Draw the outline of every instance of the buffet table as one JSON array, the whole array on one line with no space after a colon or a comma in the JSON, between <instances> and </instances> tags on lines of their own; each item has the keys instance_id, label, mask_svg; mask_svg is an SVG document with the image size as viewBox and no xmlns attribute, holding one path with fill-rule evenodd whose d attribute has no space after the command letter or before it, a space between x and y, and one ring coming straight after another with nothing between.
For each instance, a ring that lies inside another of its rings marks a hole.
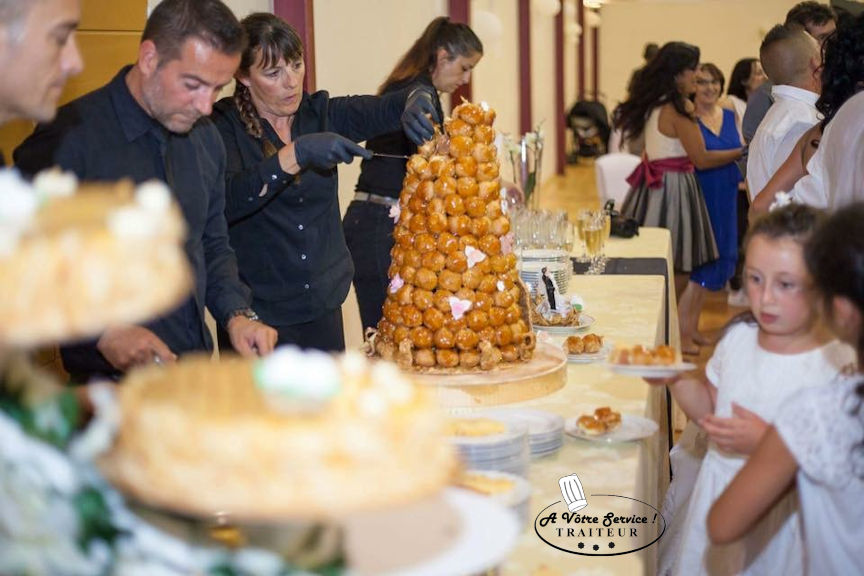
<instances>
[{"instance_id":1,"label":"buffet table","mask_svg":"<svg viewBox=\"0 0 864 576\"><path fill-rule=\"evenodd\" d=\"M590 506L581 513L589 513L593 494L611 494L640 500L659 509L669 481L667 397L663 389L650 387L639 378L614 374L599 364L569 364L567 384L564 388L546 397L510 405L547 411L569 418L592 413L596 407L609 406L619 412L647 417L660 425L657 433L642 441L614 444L600 443L565 437L564 447L556 455L532 461L529 478L533 489L528 522L517 546L501 570L503 575L530 576L544 566L551 569L550 574L567 574L574 569L595 569L602 574L652 574L656 573L657 543L636 552L612 556L589 556L572 554L555 549L541 540L535 532L534 522L539 513L562 496L558 482L559 478L576 473L579 477ZM669 233L663 229L643 228L635 239L611 239L606 254L612 258L666 258L669 282L661 275L629 275L573 276L568 292L582 295L586 312L595 318L591 331L622 345L639 343L652 346L664 343L668 332L670 344L679 345ZM555 343L562 343L565 336L550 336Z\"/></svg>"}]
</instances>

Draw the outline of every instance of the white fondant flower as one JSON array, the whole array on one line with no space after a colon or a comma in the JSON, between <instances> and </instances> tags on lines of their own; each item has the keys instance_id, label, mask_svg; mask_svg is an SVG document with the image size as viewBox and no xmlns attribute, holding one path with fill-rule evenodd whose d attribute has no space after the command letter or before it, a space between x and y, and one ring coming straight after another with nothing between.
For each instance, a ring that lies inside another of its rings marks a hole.
<instances>
[{"instance_id":1,"label":"white fondant flower","mask_svg":"<svg viewBox=\"0 0 864 576\"><path fill-rule=\"evenodd\" d=\"M473 268L476 264L485 260L487 255L480 250L479 250L469 245L465 247L465 252L467 263L469 269Z\"/></svg>"},{"instance_id":2,"label":"white fondant flower","mask_svg":"<svg viewBox=\"0 0 864 576\"><path fill-rule=\"evenodd\" d=\"M138 186L135 193L136 203L146 210L161 214L169 209L171 202L171 193L169 188L163 182L156 180L149 180Z\"/></svg>"},{"instance_id":3,"label":"white fondant flower","mask_svg":"<svg viewBox=\"0 0 864 576\"><path fill-rule=\"evenodd\" d=\"M450 303L452 317L456 320L461 319L466 312L471 309L473 303L469 300L463 300L451 295L448 299L449 305Z\"/></svg>"},{"instance_id":4,"label":"white fondant flower","mask_svg":"<svg viewBox=\"0 0 864 576\"><path fill-rule=\"evenodd\" d=\"M282 346L268 356L258 361L254 373L257 386L266 393L301 401L321 402L330 399L338 393L341 387L341 375L333 358L326 353L315 351L302 351L292 346Z\"/></svg>"},{"instance_id":5,"label":"white fondant flower","mask_svg":"<svg viewBox=\"0 0 864 576\"><path fill-rule=\"evenodd\" d=\"M505 291L506 288L504 283L502 280L498 280L496 284L497 289L500 293L501 292Z\"/></svg>"},{"instance_id":6,"label":"white fondant flower","mask_svg":"<svg viewBox=\"0 0 864 576\"><path fill-rule=\"evenodd\" d=\"M389 292L392 294L396 293L404 284L404 281L398 273L391 279L389 286Z\"/></svg>"},{"instance_id":7,"label":"white fondant flower","mask_svg":"<svg viewBox=\"0 0 864 576\"><path fill-rule=\"evenodd\" d=\"M782 207L787 206L793 203L793 200L791 194L787 192L778 192L775 197L774 201L769 207L769 212Z\"/></svg>"},{"instance_id":8,"label":"white fondant flower","mask_svg":"<svg viewBox=\"0 0 864 576\"><path fill-rule=\"evenodd\" d=\"M398 223L401 213L401 206L397 203L391 206L389 212L389 217L393 219L394 223Z\"/></svg>"},{"instance_id":9,"label":"white fondant flower","mask_svg":"<svg viewBox=\"0 0 864 576\"><path fill-rule=\"evenodd\" d=\"M78 186L77 178L73 172L64 172L57 168L52 168L38 173L33 181L33 186L41 199L53 197L67 197L74 194Z\"/></svg>"}]
</instances>

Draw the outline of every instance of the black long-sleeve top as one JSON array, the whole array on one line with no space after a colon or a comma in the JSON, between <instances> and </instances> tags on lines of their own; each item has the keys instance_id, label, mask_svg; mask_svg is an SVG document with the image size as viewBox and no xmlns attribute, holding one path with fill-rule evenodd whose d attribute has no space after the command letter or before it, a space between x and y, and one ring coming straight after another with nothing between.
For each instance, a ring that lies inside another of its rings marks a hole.
<instances>
[{"instance_id":1,"label":"black long-sleeve top","mask_svg":"<svg viewBox=\"0 0 864 576\"><path fill-rule=\"evenodd\" d=\"M276 326L287 326L311 321L341 306L348 293L354 270L342 229L338 196L338 173L336 168L329 170L304 169L295 178L282 171L276 154L265 159L262 142L247 132L232 98L225 98L214 105L213 119L222 136L227 153L226 186L226 209L231 245L236 250L241 277L252 289L253 307L266 323ZM324 131L335 132L356 142L401 128L400 120L409 90L402 90L382 97L370 96L329 97L327 92L304 93L291 127L291 138ZM284 144L269 123L261 119L264 135L278 151Z\"/></svg>"},{"instance_id":2,"label":"black long-sleeve top","mask_svg":"<svg viewBox=\"0 0 864 576\"><path fill-rule=\"evenodd\" d=\"M355 189L359 192L363 192L395 198L399 197L406 171L407 160L403 159L383 157L374 157L369 160L363 160L361 164L361 171ZM366 148L375 152L404 156L411 156L417 152L417 147L405 134L401 129L369 139L366 144ZM443 120L444 116L439 98L431 79L428 75L424 75L397 83L387 89L385 94L419 86L425 86L433 96L433 100L439 119Z\"/></svg>"},{"instance_id":3,"label":"black long-sleeve top","mask_svg":"<svg viewBox=\"0 0 864 576\"><path fill-rule=\"evenodd\" d=\"M171 134L136 102L124 81L131 67L126 66L110 83L62 107L53 123L40 126L14 153L15 164L28 175L54 165L73 172L81 179L96 181L112 181L127 177L138 183L154 178L167 182L185 217L188 233L185 248L195 274L195 289L191 298L178 309L146 325L176 353L212 349L212 341L204 323L204 304L222 326L232 313L249 306L251 300L248 289L239 279L234 253L229 245L224 209L225 204L224 175L226 163L225 150L218 132L209 119L201 118L187 134ZM98 352L93 343L62 349L65 366L71 373L85 377L98 374L116 376L116 372Z\"/></svg>"}]
</instances>

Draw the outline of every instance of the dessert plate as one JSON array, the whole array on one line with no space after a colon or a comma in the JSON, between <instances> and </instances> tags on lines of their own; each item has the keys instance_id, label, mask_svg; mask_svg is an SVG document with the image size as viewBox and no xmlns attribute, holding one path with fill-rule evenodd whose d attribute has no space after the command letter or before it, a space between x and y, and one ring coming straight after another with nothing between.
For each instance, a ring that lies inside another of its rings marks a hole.
<instances>
[{"instance_id":1,"label":"dessert plate","mask_svg":"<svg viewBox=\"0 0 864 576\"><path fill-rule=\"evenodd\" d=\"M606 360L613 349L614 345L612 341L605 339L603 345L600 350L594 353L571 354L567 354L567 359L568 363L577 364L587 364Z\"/></svg>"},{"instance_id":2,"label":"dessert plate","mask_svg":"<svg viewBox=\"0 0 864 576\"><path fill-rule=\"evenodd\" d=\"M622 414L621 423L618 427L607 433L596 435L590 435L581 430L578 425L578 417L567 419L565 423L565 432L575 438L595 442L615 443L635 441L652 436L658 431L659 427L657 423L645 417L627 414Z\"/></svg>"},{"instance_id":3,"label":"dessert plate","mask_svg":"<svg viewBox=\"0 0 864 576\"><path fill-rule=\"evenodd\" d=\"M668 378L696 369L697 365L687 362L676 363L678 364L666 365L619 364L609 363L606 366L613 372L617 374L635 376L647 378Z\"/></svg>"}]
</instances>

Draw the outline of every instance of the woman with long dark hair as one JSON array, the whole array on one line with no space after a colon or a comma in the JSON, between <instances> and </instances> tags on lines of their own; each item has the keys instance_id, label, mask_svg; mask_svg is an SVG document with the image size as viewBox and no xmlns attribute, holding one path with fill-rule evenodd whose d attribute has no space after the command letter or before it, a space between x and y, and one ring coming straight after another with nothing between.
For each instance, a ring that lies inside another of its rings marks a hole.
<instances>
[{"instance_id":1,"label":"woman with long dark hair","mask_svg":"<svg viewBox=\"0 0 864 576\"><path fill-rule=\"evenodd\" d=\"M693 168L708 169L724 165L740 157L742 148L708 151L695 118L694 106L688 97L696 91L695 83L700 54L697 47L681 42L670 42L663 46L658 54L637 78L629 98L617 108L615 124L623 130L625 139L645 133L645 148L643 162L628 179L631 189L622 206L622 214L636 219L641 225L667 228L671 235L674 260L676 292L679 298L679 316L690 308L680 300L693 269L717 259L719 255L706 205ZM681 326L689 325L689 318L680 318Z\"/></svg>"},{"instance_id":2,"label":"woman with long dark hair","mask_svg":"<svg viewBox=\"0 0 864 576\"><path fill-rule=\"evenodd\" d=\"M733 68L729 81L726 101L731 109L735 110L738 130L741 133L741 124L750 95L766 81L766 76L758 58L745 58L738 61Z\"/></svg>"},{"instance_id":3,"label":"woman with long dark hair","mask_svg":"<svg viewBox=\"0 0 864 576\"><path fill-rule=\"evenodd\" d=\"M241 20L249 41L236 74L236 93L214 105L213 118L227 148L226 185L226 214L231 244L236 253L240 276L252 290L254 311L279 332L279 342L330 351L344 349L341 306L349 290L353 268L340 221L337 163L351 161L355 156L372 157L358 142L402 128L417 143L433 136L433 126L426 114L436 119L435 92L420 86L382 96L330 97L324 90L310 94L302 90L305 73L302 42L294 29L285 21L270 13L255 13Z\"/></svg>"},{"instance_id":4,"label":"woman with long dark hair","mask_svg":"<svg viewBox=\"0 0 864 576\"><path fill-rule=\"evenodd\" d=\"M347 210L343 223L346 238L355 266L354 284L363 328L376 327L380 318L389 280L388 272L391 262L390 252L394 243L392 236L395 223L390 216L390 209L397 204L406 170L406 157L416 153L417 147L400 130L370 139L366 146L368 150L393 156L377 156L363 161L354 199ZM483 56L483 46L471 28L464 24L451 22L446 16L434 19L401 59L379 89L379 94L383 95L415 85L423 86L435 93L434 102L439 115L443 118L438 93L451 93L469 81L472 70Z\"/></svg>"}]
</instances>

